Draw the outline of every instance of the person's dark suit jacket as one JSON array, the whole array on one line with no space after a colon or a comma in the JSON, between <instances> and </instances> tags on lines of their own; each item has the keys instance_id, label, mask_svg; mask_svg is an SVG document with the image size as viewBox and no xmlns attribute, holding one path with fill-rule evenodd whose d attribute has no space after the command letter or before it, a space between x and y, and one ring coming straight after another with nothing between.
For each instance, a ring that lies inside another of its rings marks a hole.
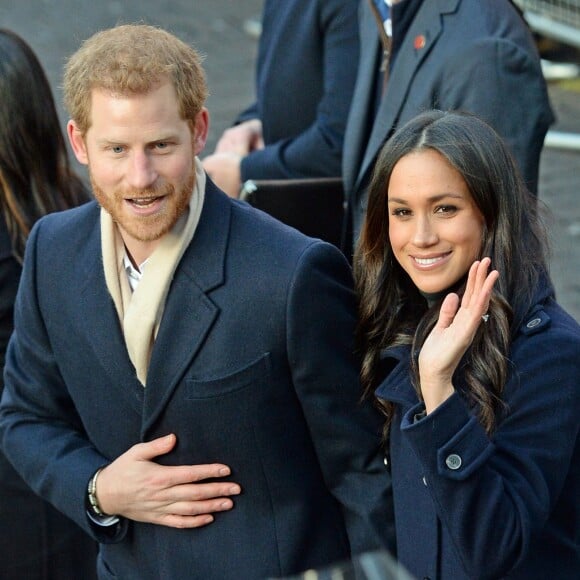
<instances>
[{"instance_id":1,"label":"person's dark suit jacket","mask_svg":"<svg viewBox=\"0 0 580 580\"><path fill-rule=\"evenodd\" d=\"M99 574L101 578L244 579L285 576L348 557L350 544L354 553L378 547L391 533L390 482L380 449L381 420L370 407L359 405L358 369L353 354L354 307L350 271L342 254L334 246L306 237L241 202L230 200L208 180L204 207L196 233L176 270L153 351L145 389L138 381L126 350L118 318L105 284L100 245L99 209L96 203L41 219L31 234L16 309L16 330L9 347L0 423L0 438L7 454L31 486L100 540ZM232 478L244 489L231 512L216 515L215 522L201 529L183 530L123 520L111 534L89 523L85 503L87 482L96 469L117 457L133 445L173 432L177 434L177 448L159 461L172 465L224 462L232 467Z\"/></svg>"},{"instance_id":2,"label":"person's dark suit jacket","mask_svg":"<svg viewBox=\"0 0 580 580\"><path fill-rule=\"evenodd\" d=\"M343 158L343 175L348 205L348 235L345 239L345 251L358 238L366 210L366 191L375 160L382 146L395 129L425 110L435 109L468 111L484 119L505 138L516 158L531 191L536 192L540 154L547 129L554 119L534 40L524 21L508 0L425 0L419 8L394 61L386 88L375 115L375 99L382 52L377 23L368 2L361 1L360 23L361 51L358 75L346 130Z\"/></svg>"},{"instance_id":3,"label":"person's dark suit jacket","mask_svg":"<svg viewBox=\"0 0 580 580\"><path fill-rule=\"evenodd\" d=\"M22 479L0 450L0 578L4 580L48 580L55 577L61 580L90 580L96 577L96 543L74 523L36 495ZM0 216L0 396L4 388L3 373L6 349L13 329L13 310L22 268L13 253L12 242L3 216Z\"/></svg>"},{"instance_id":4,"label":"person's dark suit jacket","mask_svg":"<svg viewBox=\"0 0 580 580\"><path fill-rule=\"evenodd\" d=\"M248 179L283 179L311 177L340 176L343 141L346 121L355 83L359 51L357 8L359 0L265 0L262 30L257 63L256 88L256 103L240 115L239 121L255 118L262 120L265 148L251 153L241 161L242 182Z\"/></svg>"}]
</instances>

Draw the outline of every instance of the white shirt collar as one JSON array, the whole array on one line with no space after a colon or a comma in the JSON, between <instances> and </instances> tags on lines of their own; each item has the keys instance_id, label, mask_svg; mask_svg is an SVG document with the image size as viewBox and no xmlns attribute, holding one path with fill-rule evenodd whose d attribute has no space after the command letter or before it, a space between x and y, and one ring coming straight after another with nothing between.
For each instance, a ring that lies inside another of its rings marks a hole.
<instances>
[{"instance_id":1,"label":"white shirt collar","mask_svg":"<svg viewBox=\"0 0 580 580\"><path fill-rule=\"evenodd\" d=\"M135 268L131 260L128 255L126 249L123 258L123 263L126 274L132 291L134 292L141 279L143 275L144 267L146 266L148 259L141 263L138 268Z\"/></svg>"}]
</instances>

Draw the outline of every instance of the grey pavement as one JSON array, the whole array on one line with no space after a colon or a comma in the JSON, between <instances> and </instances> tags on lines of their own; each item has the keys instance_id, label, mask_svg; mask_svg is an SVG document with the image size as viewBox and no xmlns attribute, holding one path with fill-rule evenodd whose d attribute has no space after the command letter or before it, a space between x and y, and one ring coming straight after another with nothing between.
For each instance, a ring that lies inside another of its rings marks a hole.
<instances>
[{"instance_id":1,"label":"grey pavement","mask_svg":"<svg viewBox=\"0 0 580 580\"><path fill-rule=\"evenodd\" d=\"M12 29L25 38L36 52L47 72L59 106L62 101L60 88L62 68L66 58L78 47L81 41L96 31L120 23L144 22L165 27L206 55L205 66L211 93L208 103L212 121L207 151L212 151L218 137L240 110L251 102L253 95L254 72L257 43L246 31L244 25L248 19L259 18L263 0L127 0L123 1L103 0L0 0L0 26ZM551 149L544 149L540 172L540 196L552 214L551 227L553 245L551 267L559 301L576 319L580 321L580 253L578 246L580 239L580 152ZM571 82L550 83L550 94L558 119L555 130L580 132L580 80ZM60 111L63 129L67 118L61 106Z\"/></svg>"}]
</instances>

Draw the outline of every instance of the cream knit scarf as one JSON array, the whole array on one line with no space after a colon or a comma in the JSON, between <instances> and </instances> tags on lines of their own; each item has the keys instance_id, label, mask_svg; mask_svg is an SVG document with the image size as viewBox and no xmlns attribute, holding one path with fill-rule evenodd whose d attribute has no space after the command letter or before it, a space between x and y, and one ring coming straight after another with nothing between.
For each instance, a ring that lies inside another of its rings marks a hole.
<instances>
[{"instance_id":1,"label":"cream knit scarf","mask_svg":"<svg viewBox=\"0 0 580 580\"><path fill-rule=\"evenodd\" d=\"M200 161L196 157L196 183L189 204L189 209L162 239L159 245L149 258L141 280L135 291L131 291L123 263L125 248L118 228L109 213L102 209L100 217L103 262L106 284L115 305L120 321L130 359L135 367L137 376L142 385L146 385L147 371L154 341L158 331L166 299L174 273L180 260L192 239L197 226L203 205L206 178Z\"/></svg>"}]
</instances>

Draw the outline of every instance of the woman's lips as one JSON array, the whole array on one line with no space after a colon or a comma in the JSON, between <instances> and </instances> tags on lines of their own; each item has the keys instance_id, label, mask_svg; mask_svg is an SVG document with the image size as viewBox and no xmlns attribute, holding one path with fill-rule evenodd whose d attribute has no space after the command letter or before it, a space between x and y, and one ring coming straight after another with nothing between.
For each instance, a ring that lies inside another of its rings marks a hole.
<instances>
[{"instance_id":1,"label":"woman's lips","mask_svg":"<svg viewBox=\"0 0 580 580\"><path fill-rule=\"evenodd\" d=\"M437 266L443 262L447 260L451 253L452 252L447 252L449 253L440 254L436 256L423 257L415 256L410 256L415 265L422 269L429 269Z\"/></svg>"}]
</instances>

